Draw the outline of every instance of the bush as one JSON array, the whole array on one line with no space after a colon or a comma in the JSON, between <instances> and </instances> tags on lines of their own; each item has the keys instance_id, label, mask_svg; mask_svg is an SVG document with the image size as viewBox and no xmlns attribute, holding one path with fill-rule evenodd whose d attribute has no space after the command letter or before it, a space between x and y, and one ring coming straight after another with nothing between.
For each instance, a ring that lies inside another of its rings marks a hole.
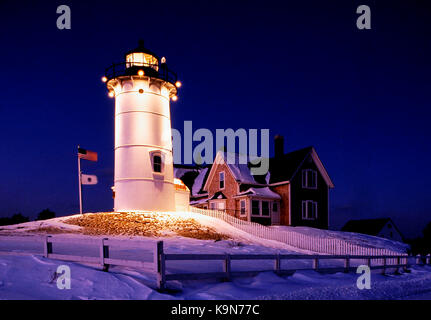
<instances>
[{"instance_id":1,"label":"bush","mask_svg":"<svg viewBox=\"0 0 431 320\"><path fill-rule=\"evenodd\" d=\"M411 253L414 255L420 254L425 255L431 253L431 222L426 225L423 231L423 237L416 238L411 240L407 241L411 246Z\"/></svg>"},{"instance_id":2,"label":"bush","mask_svg":"<svg viewBox=\"0 0 431 320\"><path fill-rule=\"evenodd\" d=\"M55 213L48 209L46 209L42 211L38 214L38 216L36 220L45 220L55 218Z\"/></svg>"},{"instance_id":3,"label":"bush","mask_svg":"<svg viewBox=\"0 0 431 320\"><path fill-rule=\"evenodd\" d=\"M29 218L24 216L20 213L16 214L15 213L12 217L8 217L0 218L0 225L9 225L18 224L26 222L29 222Z\"/></svg>"}]
</instances>

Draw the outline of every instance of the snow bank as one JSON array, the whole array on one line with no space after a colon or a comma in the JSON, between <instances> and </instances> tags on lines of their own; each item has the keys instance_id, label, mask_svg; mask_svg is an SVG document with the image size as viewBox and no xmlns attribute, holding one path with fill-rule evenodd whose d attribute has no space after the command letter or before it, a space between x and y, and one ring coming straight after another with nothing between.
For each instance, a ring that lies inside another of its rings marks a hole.
<instances>
[{"instance_id":1,"label":"snow bank","mask_svg":"<svg viewBox=\"0 0 431 320\"><path fill-rule=\"evenodd\" d=\"M241 299L397 299L422 298L431 296L431 267L415 267L410 274L387 276L372 273L371 290L360 290L356 287L357 275L353 273L348 274L340 273L330 275L317 273L313 271L300 271L291 276L285 277L280 277L271 272L262 273L255 277L249 278L234 278L232 282L200 281L169 282L169 286L175 287L175 291L160 293L154 289L154 280L151 275L124 268L112 268L110 272L104 272L92 267L73 263L50 260L35 256L0 256L0 299L47 299L58 300L125 299L226 299L230 300ZM57 267L64 264L71 268L71 288L61 290L57 288L56 277Z\"/></svg>"}]
</instances>

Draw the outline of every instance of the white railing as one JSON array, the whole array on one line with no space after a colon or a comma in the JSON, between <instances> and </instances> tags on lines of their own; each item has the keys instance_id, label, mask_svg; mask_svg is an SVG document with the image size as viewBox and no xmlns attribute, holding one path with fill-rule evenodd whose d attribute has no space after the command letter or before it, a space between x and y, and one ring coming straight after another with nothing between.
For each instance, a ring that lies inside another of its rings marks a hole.
<instances>
[{"instance_id":1,"label":"white railing","mask_svg":"<svg viewBox=\"0 0 431 320\"><path fill-rule=\"evenodd\" d=\"M278 230L260 224L239 219L228 214L223 211L213 210L209 210L191 207L192 212L223 220L238 229L246 232L252 235L265 239L278 241L299 249L306 250L317 253L340 255L355 255L378 256L396 256L403 255L407 256L407 254L398 252L384 248L367 247L351 243L345 240L334 238L325 238L308 235L299 232L283 230Z\"/></svg>"}]
</instances>

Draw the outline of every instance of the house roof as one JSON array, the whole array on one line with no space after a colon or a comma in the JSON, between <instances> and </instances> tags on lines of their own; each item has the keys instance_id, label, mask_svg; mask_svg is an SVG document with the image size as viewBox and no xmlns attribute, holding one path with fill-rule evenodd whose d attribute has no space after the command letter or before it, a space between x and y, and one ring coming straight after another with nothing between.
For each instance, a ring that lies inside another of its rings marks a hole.
<instances>
[{"instance_id":1,"label":"house roof","mask_svg":"<svg viewBox=\"0 0 431 320\"><path fill-rule=\"evenodd\" d=\"M396 228L390 218L379 218L375 219L368 219L354 220L350 220L342 227L341 231L361 233L371 235L377 235L388 222L391 222L394 227Z\"/></svg>"},{"instance_id":2,"label":"house roof","mask_svg":"<svg viewBox=\"0 0 431 320\"><path fill-rule=\"evenodd\" d=\"M227 197L220 191L216 192L210 199L211 200L223 199L227 199Z\"/></svg>"},{"instance_id":3,"label":"house roof","mask_svg":"<svg viewBox=\"0 0 431 320\"><path fill-rule=\"evenodd\" d=\"M270 190L269 187L257 188L252 187L245 191L238 194L237 196L250 195L256 196L269 199L281 199L281 196L278 194Z\"/></svg>"},{"instance_id":4,"label":"house roof","mask_svg":"<svg viewBox=\"0 0 431 320\"><path fill-rule=\"evenodd\" d=\"M310 154L316 165L329 187L334 186L327 172L319 158L314 148L311 146L291 152L277 158L275 157L269 159L269 172L264 175L252 175L250 168L257 165L251 164L249 157L235 153L225 152L219 151L215 158L214 163L226 163L235 180L245 187L241 189L246 191L251 187L263 187L271 184L283 182L289 182L297 173L301 165ZM212 164L208 164L204 166L178 165L174 163L174 177L182 180L190 190L192 197L199 197L206 193L205 188L212 169Z\"/></svg>"},{"instance_id":5,"label":"house roof","mask_svg":"<svg viewBox=\"0 0 431 320\"><path fill-rule=\"evenodd\" d=\"M275 183L285 181L290 181L293 177L299 167L312 150L312 147L307 147L285 154L280 157L275 157L270 159L270 170L271 174L270 176L269 183Z\"/></svg>"},{"instance_id":6,"label":"house roof","mask_svg":"<svg viewBox=\"0 0 431 320\"><path fill-rule=\"evenodd\" d=\"M174 164L174 177L182 180L189 189L192 197L197 197L202 196L206 193L202 189L202 188L207 178L210 171L212 165L199 166Z\"/></svg>"},{"instance_id":7,"label":"house roof","mask_svg":"<svg viewBox=\"0 0 431 320\"><path fill-rule=\"evenodd\" d=\"M206 198L202 198L204 199L201 199L190 201L190 205L193 205L204 204L208 202L208 199Z\"/></svg>"},{"instance_id":8,"label":"house roof","mask_svg":"<svg viewBox=\"0 0 431 320\"><path fill-rule=\"evenodd\" d=\"M310 146L305 148L294 151L283 155L279 157L275 157L270 159L270 169L269 167L270 174L269 183L272 184L287 181L291 181L298 171L302 164L310 155L326 183L332 189L334 185L318 155L314 148L315 147Z\"/></svg>"}]
</instances>

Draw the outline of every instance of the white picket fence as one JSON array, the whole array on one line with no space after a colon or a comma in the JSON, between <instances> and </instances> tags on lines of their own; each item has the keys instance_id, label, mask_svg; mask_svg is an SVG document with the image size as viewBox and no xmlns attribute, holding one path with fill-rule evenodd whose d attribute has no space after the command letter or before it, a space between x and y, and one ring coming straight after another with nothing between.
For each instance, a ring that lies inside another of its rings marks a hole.
<instances>
[{"instance_id":1,"label":"white picket fence","mask_svg":"<svg viewBox=\"0 0 431 320\"><path fill-rule=\"evenodd\" d=\"M41 242L43 246L43 254L45 258L100 266L105 271L109 271L112 266L123 266L136 269L156 275L157 287L161 289L166 288L166 281L181 280L220 279L229 280L234 277L250 277L262 272L274 272L279 275L288 275L303 270L312 270L322 273L347 272L355 271L359 264L365 264L372 270L380 270L381 274L388 272L398 272L402 269L407 269L413 265L425 266L431 264L431 255L411 257L403 255L333 255L311 254L282 254L278 253L266 254L241 254L219 253L214 254L208 253L203 254L199 253L165 253L163 241L154 242L148 247L148 241L136 240L120 240L104 238L86 239L76 239L47 236L37 239L31 239L32 242ZM0 255L23 256L39 255L42 253L14 251L20 247L19 241L29 242L29 237L17 237L0 237L0 241L15 243L16 249L9 245L7 250L0 250ZM187 265L176 264L173 269L170 263L192 261L198 263L202 261L213 261L211 268L212 272L207 271L205 267L196 272L189 272ZM64 253L59 253L56 244L71 244L75 246L84 245L87 249L91 248L92 254L82 252L78 255L70 253L70 246ZM146 255L135 260L118 258L118 249L126 250L135 249ZM250 261L251 263L246 267L231 262ZM213 267L221 262L222 270L214 271ZM297 265L284 264L289 261L304 262ZM268 260L273 262L272 267L261 263ZM252 263L259 260L259 263Z\"/></svg>"},{"instance_id":2,"label":"white picket fence","mask_svg":"<svg viewBox=\"0 0 431 320\"><path fill-rule=\"evenodd\" d=\"M388 249L362 246L351 243L345 240L334 238L325 238L308 235L299 232L282 230L278 230L260 224L239 219L228 214L223 211L213 210L209 210L191 207L192 212L201 214L223 220L236 228L255 236L269 240L273 240L281 242L296 248L318 253L338 255L355 255L378 256L399 256L400 252L396 252ZM401 254L406 256L408 254Z\"/></svg>"}]
</instances>

